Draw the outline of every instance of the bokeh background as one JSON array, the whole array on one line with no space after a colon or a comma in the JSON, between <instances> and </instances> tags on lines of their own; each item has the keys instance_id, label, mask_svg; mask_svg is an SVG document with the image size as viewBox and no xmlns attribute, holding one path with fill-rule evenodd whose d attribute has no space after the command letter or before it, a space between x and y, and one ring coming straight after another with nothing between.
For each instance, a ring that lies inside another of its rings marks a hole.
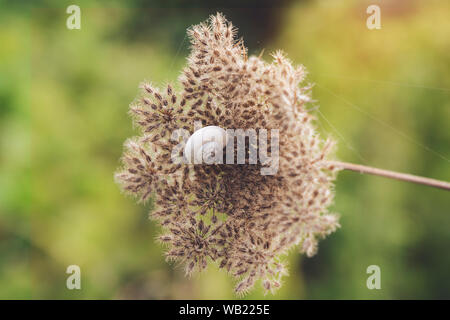
<instances>
[{"instance_id":1,"label":"bokeh background","mask_svg":"<svg viewBox=\"0 0 450 320\"><path fill-rule=\"evenodd\" d=\"M221 2L145 1L8 1L0 0L0 298L113 299L233 299L233 280L212 265L205 273L186 279L180 266L165 263L160 245L153 241L159 229L147 217L151 204L143 206L122 195L113 180L113 173L118 166L124 140L136 134L127 113L128 104L134 99L140 81L148 79L157 84L176 81L190 49L184 30L220 10L237 26L252 55L265 49L263 57L269 60L271 51L281 47L295 63L304 64L309 71L308 81L314 84L312 105L320 132L339 141L338 158L343 160L450 181L450 2L446 0L423 0L259 1ZM349 172L341 172L336 183L336 200L332 210L341 214L342 228L322 242L315 257L307 259L294 250L288 255L290 274L277 294L264 297L259 285L245 298L288 299L450 299L450 193L438 189ZM81 266L81 290L66 290L66 267L73 264ZM381 6L381 30L368 30L366 8L370 3ZM66 9L71 3L81 6L81 30L68 30ZM381 290L368 290L366 268L373 264L381 267Z\"/></svg>"}]
</instances>

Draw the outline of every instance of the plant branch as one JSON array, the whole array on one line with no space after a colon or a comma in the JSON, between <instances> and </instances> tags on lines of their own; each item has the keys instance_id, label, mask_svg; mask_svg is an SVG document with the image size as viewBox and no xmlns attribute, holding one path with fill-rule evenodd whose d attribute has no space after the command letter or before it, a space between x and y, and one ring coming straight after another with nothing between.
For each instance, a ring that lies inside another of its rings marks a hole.
<instances>
[{"instance_id":1,"label":"plant branch","mask_svg":"<svg viewBox=\"0 0 450 320\"><path fill-rule=\"evenodd\" d=\"M398 180L416 183L430 186L447 190L450 190L450 184L449 182L423 177L387 170L385 170L367 166L344 162L336 161L327 161L328 164L344 169L358 172L360 173L376 175Z\"/></svg>"}]
</instances>

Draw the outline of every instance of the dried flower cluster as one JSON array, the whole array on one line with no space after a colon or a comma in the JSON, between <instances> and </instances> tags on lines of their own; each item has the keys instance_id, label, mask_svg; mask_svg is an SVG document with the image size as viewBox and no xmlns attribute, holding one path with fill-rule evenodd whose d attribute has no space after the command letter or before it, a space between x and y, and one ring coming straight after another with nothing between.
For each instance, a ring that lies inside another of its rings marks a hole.
<instances>
[{"instance_id":1,"label":"dried flower cluster","mask_svg":"<svg viewBox=\"0 0 450 320\"><path fill-rule=\"evenodd\" d=\"M281 275L287 274L281 258L291 247L298 245L309 257L316 253L318 238L332 233L339 226L336 215L328 213L327 208L333 200L333 181L337 170L324 161L332 148L332 141L322 141L315 130L312 117L304 107L309 100L310 87L299 87L306 73L303 67L294 67L281 52L276 52L270 64L255 56L248 57L243 43L235 38L236 29L219 13L206 22L195 26L188 30L192 46L188 62L179 79L183 89L178 93L169 84L163 91L146 82L141 85L141 94L131 105L130 110L136 125L140 127L142 134L126 142L122 168L116 174L116 179L124 191L146 201L154 194L156 209L149 215L162 225L163 232L159 239L168 245L167 258L182 262L188 275L206 268L209 262L215 262L238 279L236 293L246 293L260 278L265 291L272 291L281 286ZM228 128L279 129L279 169L275 175L260 175L261 164L177 164L170 159L174 149L182 156L183 148L175 149L180 140L170 137L176 128L184 128L193 134L195 121L201 121L204 126L212 125Z\"/></svg>"}]
</instances>

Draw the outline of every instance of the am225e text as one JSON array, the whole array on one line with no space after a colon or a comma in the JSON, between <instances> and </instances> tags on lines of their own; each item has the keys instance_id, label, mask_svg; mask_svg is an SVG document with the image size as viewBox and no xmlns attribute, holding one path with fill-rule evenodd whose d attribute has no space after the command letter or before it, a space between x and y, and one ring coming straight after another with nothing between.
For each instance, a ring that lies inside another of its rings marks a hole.
<instances>
[{"instance_id":1,"label":"am225e text","mask_svg":"<svg viewBox=\"0 0 450 320\"><path fill-rule=\"evenodd\" d=\"M212 306L211 307L205 306L195 306L187 304L185 306L181 306L179 310L179 315L196 315L205 316L208 318L214 313L222 313L226 315L270 315L270 310L269 305L235 304L225 304L220 308Z\"/></svg>"}]
</instances>

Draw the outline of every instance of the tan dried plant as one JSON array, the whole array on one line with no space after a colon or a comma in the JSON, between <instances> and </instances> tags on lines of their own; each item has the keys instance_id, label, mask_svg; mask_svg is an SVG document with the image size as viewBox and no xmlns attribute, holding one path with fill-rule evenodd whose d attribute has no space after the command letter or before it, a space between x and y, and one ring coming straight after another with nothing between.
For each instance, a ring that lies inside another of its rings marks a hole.
<instances>
[{"instance_id":1,"label":"tan dried plant","mask_svg":"<svg viewBox=\"0 0 450 320\"><path fill-rule=\"evenodd\" d=\"M221 14L216 14L206 21L187 30L192 44L187 63L179 79L182 89L178 93L170 84L161 90L146 82L141 84L141 93L129 108L135 124L140 128L141 135L126 141L122 167L115 175L117 181L126 193L133 195L143 202L154 196L156 208L149 215L163 227L159 240L167 245L166 258L183 263L187 275L204 270L209 263L216 263L238 280L235 290L238 294L246 293L260 279L265 292L277 290L281 285L281 277L288 273L282 257L294 246L310 257L316 253L318 240L335 231L339 226L337 215L327 211L334 198L333 181L338 170L345 167L343 163L329 161L334 141L320 139L313 122L313 117L305 106L310 100L310 86L301 86L307 74L303 66L294 66L280 50L274 54L271 64L254 55L249 57L242 41L236 39L236 28ZM279 169L275 175L260 175L261 164L181 164L172 162L172 151L183 155L183 148L176 149L180 139L174 139L172 133L179 127L194 133L194 124L199 121L205 126L250 129L261 128L279 130Z\"/></svg>"}]
</instances>

